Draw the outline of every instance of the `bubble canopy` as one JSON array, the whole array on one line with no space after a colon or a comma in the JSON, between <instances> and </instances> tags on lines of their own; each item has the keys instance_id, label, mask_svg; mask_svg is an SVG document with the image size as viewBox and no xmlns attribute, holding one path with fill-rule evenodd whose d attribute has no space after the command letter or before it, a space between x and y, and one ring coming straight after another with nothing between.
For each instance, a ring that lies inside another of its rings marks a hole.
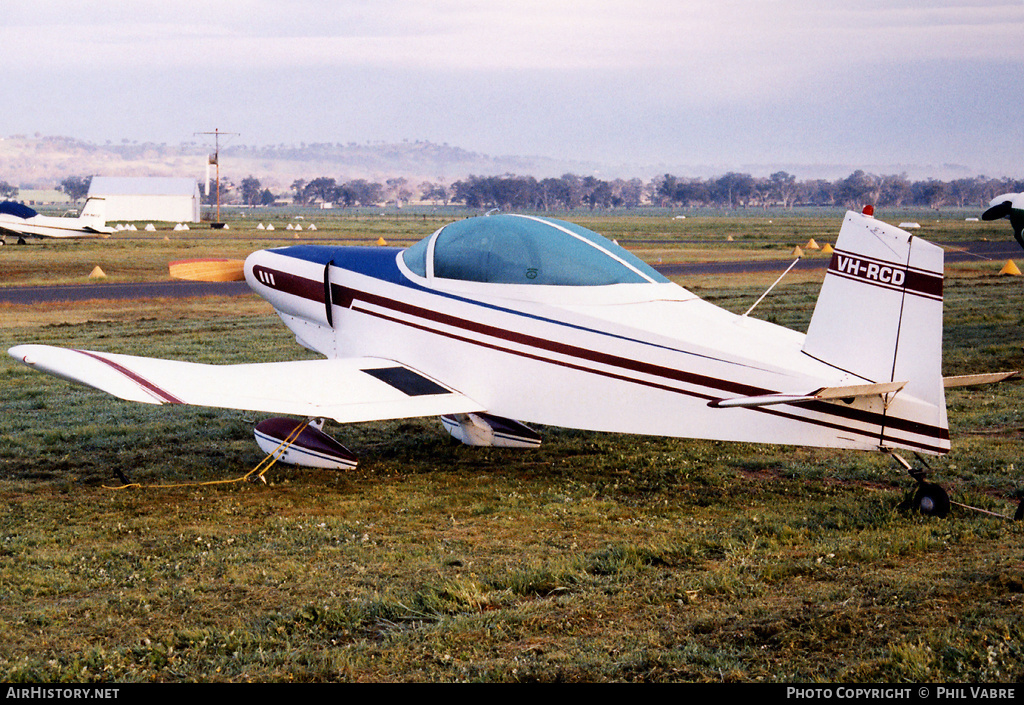
<instances>
[{"instance_id":1,"label":"bubble canopy","mask_svg":"<svg viewBox=\"0 0 1024 705\"><path fill-rule=\"evenodd\" d=\"M414 273L422 277L501 284L571 286L597 286L632 283L637 284L664 283L668 280L644 262L616 244L592 231L565 221L523 215L497 215L465 219L445 226L402 253L403 262Z\"/></svg>"}]
</instances>

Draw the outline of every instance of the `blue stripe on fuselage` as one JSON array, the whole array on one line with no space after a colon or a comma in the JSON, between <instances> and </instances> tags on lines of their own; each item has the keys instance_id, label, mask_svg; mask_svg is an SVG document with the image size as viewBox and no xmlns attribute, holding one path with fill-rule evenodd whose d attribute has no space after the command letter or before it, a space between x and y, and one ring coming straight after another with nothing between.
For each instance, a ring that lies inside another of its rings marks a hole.
<instances>
[{"instance_id":1,"label":"blue stripe on fuselage","mask_svg":"<svg viewBox=\"0 0 1024 705\"><path fill-rule=\"evenodd\" d=\"M388 282L408 286L416 285L402 274L397 265L397 255L403 248L351 246L298 245L270 250L275 253L319 264L325 266L330 263L334 266Z\"/></svg>"},{"instance_id":2,"label":"blue stripe on fuselage","mask_svg":"<svg viewBox=\"0 0 1024 705\"><path fill-rule=\"evenodd\" d=\"M409 279L398 267L397 258L404 248L361 246L337 246L298 245L269 250L275 253L311 262L325 266L329 263L333 266L384 281L442 297L568 328L573 329L705 359L713 360L751 369L764 369L760 366L734 361L729 361L717 356L702 354L590 327L550 318L425 287ZM650 284L638 284L635 286L650 286Z\"/></svg>"}]
</instances>

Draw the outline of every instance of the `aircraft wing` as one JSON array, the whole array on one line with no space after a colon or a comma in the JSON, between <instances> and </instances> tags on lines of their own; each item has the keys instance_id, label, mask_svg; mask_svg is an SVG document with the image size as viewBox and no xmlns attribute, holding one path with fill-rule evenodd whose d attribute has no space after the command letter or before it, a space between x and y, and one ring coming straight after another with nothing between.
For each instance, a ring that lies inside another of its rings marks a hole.
<instances>
[{"instance_id":1,"label":"aircraft wing","mask_svg":"<svg viewBox=\"0 0 1024 705\"><path fill-rule=\"evenodd\" d=\"M65 225L56 226L31 223L19 224L6 221L0 223L0 231L22 238L32 237L37 238L93 238L108 237L114 231L110 229L101 230L92 226L77 226L72 227ZM73 220L71 219L54 219L58 220Z\"/></svg>"},{"instance_id":2,"label":"aircraft wing","mask_svg":"<svg viewBox=\"0 0 1024 705\"><path fill-rule=\"evenodd\" d=\"M104 391L122 399L153 404L182 404L328 418L345 423L483 411L480 405L460 393L397 362L374 358L330 359L232 365L212 365L70 349L41 345L20 345L9 349L10 356L34 369Z\"/></svg>"}]
</instances>

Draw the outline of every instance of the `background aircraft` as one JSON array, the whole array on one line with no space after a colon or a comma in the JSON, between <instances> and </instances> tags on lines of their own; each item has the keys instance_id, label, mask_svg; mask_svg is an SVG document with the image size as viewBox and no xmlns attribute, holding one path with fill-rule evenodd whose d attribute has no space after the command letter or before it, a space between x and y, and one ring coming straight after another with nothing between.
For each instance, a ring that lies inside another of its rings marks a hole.
<instances>
[{"instance_id":1,"label":"background aircraft","mask_svg":"<svg viewBox=\"0 0 1024 705\"><path fill-rule=\"evenodd\" d=\"M944 380L941 373L943 249L865 214L847 212L807 334L716 307L670 281L626 250L593 232L564 221L505 214L450 223L410 248L297 246L255 251L241 268L250 287L269 302L302 346L321 354L324 359L240 365L209 365L35 345L16 345L8 353L30 367L134 401L155 404L189 404L333 419L343 423L438 415L449 433L466 444L531 448L541 443L540 435L522 422L599 431L891 452L898 449L940 456L950 450L944 388L993 380L983 376ZM351 467L356 460L314 424L270 420L257 426L256 437L266 452L287 454L284 461L317 467ZM914 503L925 513L945 514L950 505L947 494L904 463L920 484Z\"/></svg>"},{"instance_id":2,"label":"background aircraft","mask_svg":"<svg viewBox=\"0 0 1024 705\"><path fill-rule=\"evenodd\" d=\"M0 203L0 244L5 244L7 234L16 235L19 244L25 244L25 237L50 238L73 238L104 237L113 233L114 229L106 226L103 199L89 197L79 217L56 217L40 215L37 211L20 203L9 201Z\"/></svg>"},{"instance_id":3,"label":"background aircraft","mask_svg":"<svg viewBox=\"0 0 1024 705\"><path fill-rule=\"evenodd\" d=\"M1024 248L1024 192L1020 193L1009 193L998 196L990 201L989 207L982 215L982 220L994 220L1005 217L1009 219L1012 227L1014 236L1020 245Z\"/></svg>"}]
</instances>

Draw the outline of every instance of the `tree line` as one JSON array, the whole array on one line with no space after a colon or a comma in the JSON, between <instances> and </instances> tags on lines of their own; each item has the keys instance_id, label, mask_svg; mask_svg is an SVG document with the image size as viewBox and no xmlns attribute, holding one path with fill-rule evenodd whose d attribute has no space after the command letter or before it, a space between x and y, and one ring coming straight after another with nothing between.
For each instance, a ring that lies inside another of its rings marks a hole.
<instances>
[{"instance_id":1,"label":"tree line","mask_svg":"<svg viewBox=\"0 0 1024 705\"><path fill-rule=\"evenodd\" d=\"M693 207L750 208L809 206L840 206L857 209L866 204L887 207L917 206L934 208L984 206L998 194L1024 191L1024 180L978 176L947 181L932 179L914 181L903 175L878 176L859 170L844 178L833 180L819 179L799 180L793 175L781 170L766 178L733 172L710 178L680 177L668 173L645 183L637 179L605 181L594 177L564 176L559 179L537 180L531 177L506 176L490 177L471 177L451 185L451 200L468 206L542 210L587 208L596 209L630 208L642 205L681 208Z\"/></svg>"},{"instance_id":2,"label":"tree line","mask_svg":"<svg viewBox=\"0 0 1024 705\"><path fill-rule=\"evenodd\" d=\"M1024 180L980 176L944 181L936 179L914 180L902 175L874 175L859 169L843 179L800 179L782 170L765 177L733 172L710 178L688 177L665 174L648 181L634 178L609 180L572 174L541 179L509 174L498 176L472 176L450 183L425 181L415 186L405 178L391 178L382 183L365 179L341 181L325 176L293 182L288 193L274 193L251 174L236 184L225 178L220 181L220 203L260 206L288 203L307 206L326 205L333 207L401 205L416 201L439 205L461 205L476 209L555 211L628 209L649 205L671 208L755 208L807 206L839 206L858 209L866 203L882 207L983 207L998 194L1024 191ZM91 177L70 177L62 182L62 189L76 200L85 197ZM216 202L216 194L210 192L204 199L210 203Z\"/></svg>"},{"instance_id":3,"label":"tree line","mask_svg":"<svg viewBox=\"0 0 1024 705\"><path fill-rule=\"evenodd\" d=\"M1024 191L1024 180L980 176L944 181L936 179L910 180L905 174L878 176L859 169L845 178L800 180L783 170L764 178L735 172L709 178L680 177L668 173L646 182L640 179L603 179L572 174L542 179L520 175L472 176L450 183L424 182L415 187L405 179L390 179L382 184L361 179L342 183L326 177L292 183L292 203L305 205L326 203L343 207L406 203L417 200L438 205L458 204L477 209L531 210L626 209L647 205L675 208L699 207L754 208L808 206L839 206L858 209L866 203L882 207L983 207L998 194Z\"/></svg>"}]
</instances>

